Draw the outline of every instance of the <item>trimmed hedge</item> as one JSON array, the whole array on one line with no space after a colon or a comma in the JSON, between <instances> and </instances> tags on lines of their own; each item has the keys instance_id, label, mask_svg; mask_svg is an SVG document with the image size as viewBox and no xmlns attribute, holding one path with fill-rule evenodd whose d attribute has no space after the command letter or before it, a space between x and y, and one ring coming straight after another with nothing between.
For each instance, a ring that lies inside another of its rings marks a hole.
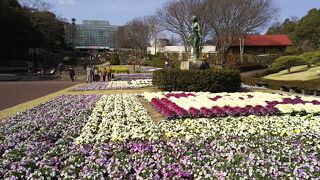
<instances>
[{"instance_id":1,"label":"trimmed hedge","mask_svg":"<svg viewBox=\"0 0 320 180\"><path fill-rule=\"evenodd\" d=\"M272 64L272 68L277 69L286 68L290 73L290 69L294 66L303 65L307 63L302 59L302 58L298 56L291 55L289 56L283 56L276 59Z\"/></svg>"},{"instance_id":2,"label":"trimmed hedge","mask_svg":"<svg viewBox=\"0 0 320 180\"><path fill-rule=\"evenodd\" d=\"M241 79L238 71L234 70L207 70L203 71L197 70L192 70L186 71L188 70L167 69L164 69L153 72L153 84L164 90L169 91L174 91L197 92L201 91L208 92L234 92L239 90L241 85Z\"/></svg>"},{"instance_id":3,"label":"trimmed hedge","mask_svg":"<svg viewBox=\"0 0 320 180\"><path fill-rule=\"evenodd\" d=\"M243 83L249 85L253 86L258 82L260 82L267 83L271 89L275 89L279 90L281 86L285 86L284 85L288 86L297 87L299 91L306 90L313 90L320 89L320 79L316 79L305 81L297 81L299 80L293 81L289 81L273 80L261 78L242 77L241 80L242 78Z\"/></svg>"},{"instance_id":4,"label":"trimmed hedge","mask_svg":"<svg viewBox=\"0 0 320 180\"><path fill-rule=\"evenodd\" d=\"M129 74L129 69L126 67L113 67L111 66L112 73L118 74L122 73L126 73ZM102 68L108 68L105 66L101 66L97 67L99 68L99 73L103 72L102 71Z\"/></svg>"}]
</instances>

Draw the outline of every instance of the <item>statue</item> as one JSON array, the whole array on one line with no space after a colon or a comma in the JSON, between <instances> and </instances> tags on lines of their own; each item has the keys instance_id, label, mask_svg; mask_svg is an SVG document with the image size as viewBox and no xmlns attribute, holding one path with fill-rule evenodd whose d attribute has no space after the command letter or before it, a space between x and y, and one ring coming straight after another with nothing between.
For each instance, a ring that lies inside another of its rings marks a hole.
<instances>
[{"instance_id":1,"label":"statue","mask_svg":"<svg viewBox=\"0 0 320 180\"><path fill-rule=\"evenodd\" d=\"M191 33L188 39L188 40L191 45L193 49L193 56L196 61L199 58L200 54L200 45L201 33L201 29L200 25L198 21L198 17L196 16L192 16L192 22L191 29Z\"/></svg>"}]
</instances>

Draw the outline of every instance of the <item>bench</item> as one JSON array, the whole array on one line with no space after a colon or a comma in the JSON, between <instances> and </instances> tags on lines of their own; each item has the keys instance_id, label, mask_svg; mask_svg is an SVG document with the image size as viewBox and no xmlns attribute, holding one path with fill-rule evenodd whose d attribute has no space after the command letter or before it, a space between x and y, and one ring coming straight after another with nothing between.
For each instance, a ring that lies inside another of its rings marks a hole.
<instances>
[{"instance_id":1,"label":"bench","mask_svg":"<svg viewBox=\"0 0 320 180\"><path fill-rule=\"evenodd\" d=\"M285 85L281 85L283 86L280 86L280 91L287 91L291 93L295 93L298 92L298 87Z\"/></svg>"},{"instance_id":2,"label":"bench","mask_svg":"<svg viewBox=\"0 0 320 180\"><path fill-rule=\"evenodd\" d=\"M266 83L262 82L256 82L255 85L259 87L264 87L268 88L270 86Z\"/></svg>"}]
</instances>

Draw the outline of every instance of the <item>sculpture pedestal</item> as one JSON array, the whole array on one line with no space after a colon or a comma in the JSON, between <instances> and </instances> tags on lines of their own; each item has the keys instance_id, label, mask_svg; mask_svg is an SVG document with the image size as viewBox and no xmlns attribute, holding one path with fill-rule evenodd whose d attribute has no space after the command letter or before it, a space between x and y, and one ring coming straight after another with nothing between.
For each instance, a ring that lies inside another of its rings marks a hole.
<instances>
[{"instance_id":1,"label":"sculpture pedestal","mask_svg":"<svg viewBox=\"0 0 320 180\"><path fill-rule=\"evenodd\" d=\"M181 64L180 69L183 70L199 70L199 68L202 62L200 61L189 60L187 61L182 61Z\"/></svg>"}]
</instances>

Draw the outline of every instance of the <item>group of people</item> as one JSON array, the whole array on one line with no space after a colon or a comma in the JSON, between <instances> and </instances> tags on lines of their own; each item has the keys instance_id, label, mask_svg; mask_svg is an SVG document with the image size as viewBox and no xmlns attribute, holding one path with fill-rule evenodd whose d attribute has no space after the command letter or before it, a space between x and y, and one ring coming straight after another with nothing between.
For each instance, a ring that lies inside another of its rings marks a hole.
<instances>
[{"instance_id":1,"label":"group of people","mask_svg":"<svg viewBox=\"0 0 320 180\"><path fill-rule=\"evenodd\" d=\"M86 81L87 83L95 81L96 82L100 81L100 80L102 76L102 80L104 83L107 79L107 81L111 81L112 79L112 70L110 65L106 67L104 66L102 66L101 73L99 71L99 67L97 66L87 66L87 70L86 68L87 74L87 79Z\"/></svg>"}]
</instances>

